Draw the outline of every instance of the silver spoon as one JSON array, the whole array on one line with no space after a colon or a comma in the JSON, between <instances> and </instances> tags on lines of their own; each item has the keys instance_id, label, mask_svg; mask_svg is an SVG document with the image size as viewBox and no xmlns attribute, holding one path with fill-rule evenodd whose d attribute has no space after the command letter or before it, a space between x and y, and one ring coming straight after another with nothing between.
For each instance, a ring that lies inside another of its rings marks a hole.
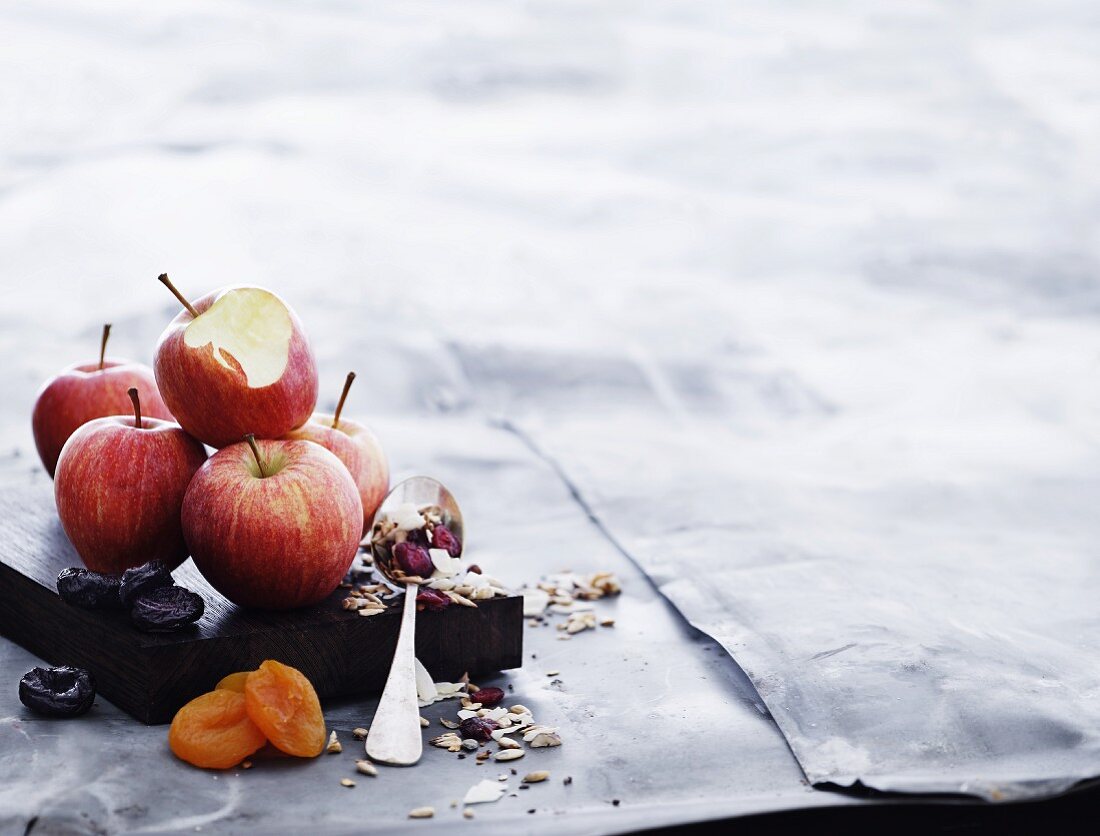
<instances>
[{"instance_id":1,"label":"silver spoon","mask_svg":"<svg viewBox=\"0 0 1100 836\"><path fill-rule=\"evenodd\" d=\"M422 755L422 738L414 666L416 599L420 581L425 579L406 576L393 558L390 546L382 532L383 520L391 519L401 505L410 504L419 509L429 506L437 506L445 524L461 543L465 542L462 514L452 494L438 481L429 477L418 476L407 479L393 488L377 511L371 529L372 554L375 566L385 578L395 585L405 587L405 597L398 639L392 665L377 710L371 723L366 745L366 753L373 761L394 765L414 765Z\"/></svg>"}]
</instances>

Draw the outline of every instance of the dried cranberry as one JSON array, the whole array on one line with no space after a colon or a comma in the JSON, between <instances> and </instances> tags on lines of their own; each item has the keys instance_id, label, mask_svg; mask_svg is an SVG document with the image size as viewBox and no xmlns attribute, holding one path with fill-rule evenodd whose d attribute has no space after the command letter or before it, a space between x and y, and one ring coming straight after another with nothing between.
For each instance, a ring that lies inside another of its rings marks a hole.
<instances>
[{"instance_id":1,"label":"dried cranberry","mask_svg":"<svg viewBox=\"0 0 1100 836\"><path fill-rule=\"evenodd\" d=\"M198 620L203 615L205 607L203 598L194 592L178 586L158 587L134 601L131 617L132 622L137 628L146 632L171 632L187 626Z\"/></svg>"},{"instance_id":2,"label":"dried cranberry","mask_svg":"<svg viewBox=\"0 0 1100 836\"><path fill-rule=\"evenodd\" d=\"M484 742L489 741L492 737L491 732L499 728L499 726L495 721L479 717L471 717L461 721L459 728L462 738L467 739L472 739Z\"/></svg>"},{"instance_id":3,"label":"dried cranberry","mask_svg":"<svg viewBox=\"0 0 1100 836\"><path fill-rule=\"evenodd\" d=\"M119 594L120 580L118 576L93 572L83 568L74 567L63 570L57 577L57 589L62 600L71 605L93 609L115 609L121 607Z\"/></svg>"},{"instance_id":4,"label":"dried cranberry","mask_svg":"<svg viewBox=\"0 0 1100 836\"><path fill-rule=\"evenodd\" d=\"M497 705L503 701L505 697L505 693L502 689L495 687L486 687L475 692L470 699L474 702L481 703L483 707L492 707Z\"/></svg>"},{"instance_id":5,"label":"dried cranberry","mask_svg":"<svg viewBox=\"0 0 1100 836\"><path fill-rule=\"evenodd\" d=\"M461 543L457 537L444 525L436 525L432 531L432 541L433 547L445 549L451 557L457 557L461 554L462 548Z\"/></svg>"},{"instance_id":6,"label":"dried cranberry","mask_svg":"<svg viewBox=\"0 0 1100 836\"><path fill-rule=\"evenodd\" d=\"M426 529L424 528L410 530L406 534L406 541L423 547L428 549L429 543Z\"/></svg>"},{"instance_id":7,"label":"dried cranberry","mask_svg":"<svg viewBox=\"0 0 1100 836\"><path fill-rule=\"evenodd\" d=\"M167 565L158 561L152 561L141 566L126 570L122 575L119 593L122 604L127 607L132 606L138 597L157 588L172 585L171 571Z\"/></svg>"},{"instance_id":8,"label":"dried cranberry","mask_svg":"<svg viewBox=\"0 0 1100 836\"><path fill-rule=\"evenodd\" d=\"M95 682L89 671L80 668L64 666L55 668L35 668L22 677L19 684L19 698L24 705L40 714L56 717L74 717L86 713L92 705L95 697Z\"/></svg>"},{"instance_id":9,"label":"dried cranberry","mask_svg":"<svg viewBox=\"0 0 1100 836\"><path fill-rule=\"evenodd\" d=\"M429 610L437 612L443 610L451 604L451 599L438 590L427 588L421 588L418 593L416 600L418 604L422 604Z\"/></svg>"},{"instance_id":10,"label":"dried cranberry","mask_svg":"<svg viewBox=\"0 0 1100 836\"><path fill-rule=\"evenodd\" d=\"M434 566L427 550L421 546L405 541L394 546L393 555L401 569L408 575L428 578L433 574Z\"/></svg>"}]
</instances>

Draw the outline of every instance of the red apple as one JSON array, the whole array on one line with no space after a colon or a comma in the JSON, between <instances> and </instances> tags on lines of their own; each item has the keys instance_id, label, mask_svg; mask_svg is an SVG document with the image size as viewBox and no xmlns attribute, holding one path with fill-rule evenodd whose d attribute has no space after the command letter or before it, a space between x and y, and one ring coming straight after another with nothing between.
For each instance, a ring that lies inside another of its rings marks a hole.
<instances>
[{"instance_id":1,"label":"red apple","mask_svg":"<svg viewBox=\"0 0 1100 836\"><path fill-rule=\"evenodd\" d=\"M347 468L356 484L362 501L364 516L364 533L370 526L377 510L389 491L389 471L387 459L376 436L364 425L341 417L342 409L352 382L355 378L355 372L349 372L335 414L315 413L309 421L287 434L287 438L313 441L334 453Z\"/></svg>"},{"instance_id":2,"label":"red apple","mask_svg":"<svg viewBox=\"0 0 1100 836\"><path fill-rule=\"evenodd\" d=\"M315 443L299 440L257 440L249 435L249 442L230 445L215 453L197 472L184 498L182 517L184 534L196 566L215 589L237 605L267 609L288 609L314 604L324 599L340 584L355 557L362 532L362 506L356 486L339 458Z\"/></svg>"},{"instance_id":3,"label":"red apple","mask_svg":"<svg viewBox=\"0 0 1100 836\"><path fill-rule=\"evenodd\" d=\"M158 559L175 568L188 556L180 519L180 511L190 480L207 457L205 448L176 424L156 418L142 418L138 390L132 387L129 391L134 415L97 418L79 427L67 441L59 457L54 487L58 513L64 530L87 567L96 572L116 573Z\"/></svg>"},{"instance_id":4,"label":"red apple","mask_svg":"<svg viewBox=\"0 0 1100 836\"><path fill-rule=\"evenodd\" d=\"M111 328L109 324L104 326L99 360L71 366L46 382L38 393L32 415L32 430L38 452L46 471L53 477L62 447L77 428L91 419L128 413L132 408L126 391L132 387L138 390L147 415L172 421L171 414L161 398L151 369L145 365L104 356L107 341Z\"/></svg>"},{"instance_id":5,"label":"red apple","mask_svg":"<svg viewBox=\"0 0 1100 836\"><path fill-rule=\"evenodd\" d=\"M266 289L244 286L217 290L190 304L163 274L160 278L186 307L165 329L156 348L154 368L159 389L174 417L189 434L216 448L240 442L247 432L262 438L278 438L307 421L317 402L318 378L314 355L298 318L282 299Z\"/></svg>"}]
</instances>

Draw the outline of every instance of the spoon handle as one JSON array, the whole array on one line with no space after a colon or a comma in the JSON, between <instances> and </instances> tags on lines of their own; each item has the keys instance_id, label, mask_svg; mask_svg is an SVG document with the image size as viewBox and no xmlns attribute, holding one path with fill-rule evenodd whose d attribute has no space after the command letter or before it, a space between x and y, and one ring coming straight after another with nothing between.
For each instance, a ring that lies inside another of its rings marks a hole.
<instances>
[{"instance_id":1,"label":"spoon handle","mask_svg":"<svg viewBox=\"0 0 1100 836\"><path fill-rule=\"evenodd\" d=\"M374 761L394 765L414 765L422 755L422 731L420 723L414 664L416 600L418 585L411 583L406 586L404 604L398 639L392 665L377 709L370 727L366 743L366 754Z\"/></svg>"}]
</instances>

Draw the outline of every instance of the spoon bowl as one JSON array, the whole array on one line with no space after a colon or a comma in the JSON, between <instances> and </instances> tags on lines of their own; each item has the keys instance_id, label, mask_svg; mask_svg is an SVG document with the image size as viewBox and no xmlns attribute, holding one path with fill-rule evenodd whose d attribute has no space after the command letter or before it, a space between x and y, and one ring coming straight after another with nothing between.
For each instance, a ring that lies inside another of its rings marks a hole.
<instances>
[{"instance_id":1,"label":"spoon bowl","mask_svg":"<svg viewBox=\"0 0 1100 836\"><path fill-rule=\"evenodd\" d=\"M445 525L458 539L461 548L465 535L462 514L452 494L438 481L429 477L417 476L403 481L392 489L377 511L371 527L371 549L375 567L393 585L406 588L398 640L390 671L366 740L366 753L373 761L394 765L413 765L420 759L422 752L422 733L415 677L415 631L416 599L420 583L427 581L427 577L409 575L397 564L393 554L394 546L413 531L422 531L428 525L422 521L425 515L435 525Z\"/></svg>"}]
</instances>

